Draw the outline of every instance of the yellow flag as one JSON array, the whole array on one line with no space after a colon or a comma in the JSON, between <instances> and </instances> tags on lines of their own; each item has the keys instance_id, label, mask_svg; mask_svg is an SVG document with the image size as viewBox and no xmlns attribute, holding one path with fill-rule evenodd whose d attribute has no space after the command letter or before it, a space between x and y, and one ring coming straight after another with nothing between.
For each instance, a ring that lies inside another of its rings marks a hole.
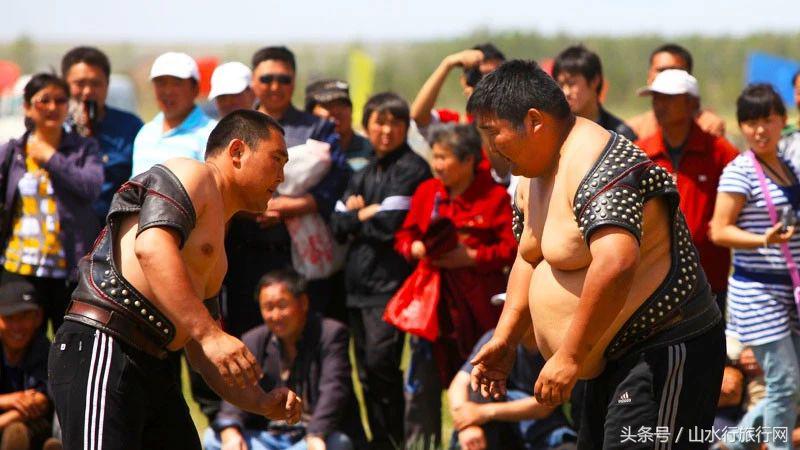
<instances>
[{"instance_id":1,"label":"yellow flag","mask_svg":"<svg viewBox=\"0 0 800 450\"><path fill-rule=\"evenodd\" d=\"M354 49L349 52L348 75L348 80L350 87L350 95L353 106L353 122L355 127L359 127L361 123L362 119L363 108L370 95L372 94L375 75L375 64L372 58L365 51L358 49Z\"/></svg>"}]
</instances>

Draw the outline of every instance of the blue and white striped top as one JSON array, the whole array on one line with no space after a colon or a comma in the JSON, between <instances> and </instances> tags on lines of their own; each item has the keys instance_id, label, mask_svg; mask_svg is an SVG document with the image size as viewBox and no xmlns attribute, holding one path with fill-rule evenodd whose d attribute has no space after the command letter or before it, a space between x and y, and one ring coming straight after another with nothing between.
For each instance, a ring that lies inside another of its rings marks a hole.
<instances>
[{"instance_id":1,"label":"blue and white striped top","mask_svg":"<svg viewBox=\"0 0 800 450\"><path fill-rule=\"evenodd\" d=\"M738 217L736 225L741 229L753 233L764 234L768 228L772 226L767 207L754 166L747 154L742 154L726 166L719 181L718 192L723 192L743 194L746 198L746 202ZM783 275L788 275L787 266L779 245L772 245L767 248L761 247L750 249L733 249L733 267L755 272L765 272ZM777 211L782 210L784 206L790 206L789 201L783 191L767 176L766 183ZM789 245L793 256L796 261L800 261L800 233L795 233L790 240ZM797 170L790 161L784 161L797 175Z\"/></svg>"}]
</instances>

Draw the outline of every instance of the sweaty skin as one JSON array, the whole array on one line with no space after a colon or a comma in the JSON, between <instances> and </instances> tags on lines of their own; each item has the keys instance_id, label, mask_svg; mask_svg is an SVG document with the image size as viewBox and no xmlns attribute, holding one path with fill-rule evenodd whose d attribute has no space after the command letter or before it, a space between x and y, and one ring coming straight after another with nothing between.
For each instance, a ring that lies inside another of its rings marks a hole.
<instances>
[{"instance_id":1,"label":"sweaty skin","mask_svg":"<svg viewBox=\"0 0 800 450\"><path fill-rule=\"evenodd\" d=\"M528 301L537 343L543 356L548 359L560 348L578 307L589 267L593 260L589 245L583 239L574 218L573 201L581 180L590 171L601 154L610 137L610 133L579 119L561 149L557 166L549 176L527 180L520 184L516 199L525 216L524 228L519 248L519 256L534 268L528 284ZM643 231L639 254L639 262L635 269L630 288L615 319L602 331L600 339L592 344L591 349L579 370L578 378L585 379L599 375L605 364L603 354L607 345L625 322L654 291L666 276L670 267L670 222L666 203L659 198L647 202L644 207ZM589 327L604 327L600 324L588 324ZM613 226L597 230L596 235Z\"/></svg>"}]
</instances>

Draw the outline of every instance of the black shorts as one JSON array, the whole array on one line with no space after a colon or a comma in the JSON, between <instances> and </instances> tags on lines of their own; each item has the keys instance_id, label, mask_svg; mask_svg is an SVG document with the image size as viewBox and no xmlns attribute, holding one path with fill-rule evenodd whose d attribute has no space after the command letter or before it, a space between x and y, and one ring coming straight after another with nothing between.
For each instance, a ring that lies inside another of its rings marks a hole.
<instances>
[{"instance_id":1,"label":"black shorts","mask_svg":"<svg viewBox=\"0 0 800 450\"><path fill-rule=\"evenodd\" d=\"M175 375L174 362L171 358L160 360L135 349L96 329L76 322L65 321L56 333L48 361L49 385L62 431L62 441L66 450L93 450L184 449L199 450L201 446L197 432L182 394L180 381Z\"/></svg>"},{"instance_id":2,"label":"black shorts","mask_svg":"<svg viewBox=\"0 0 800 450\"><path fill-rule=\"evenodd\" d=\"M585 400L581 413L578 449L708 449L710 442L690 442L691 436L698 436L698 430L711 430L719 398L725 359L724 324L720 322L708 331L684 342L631 355L609 363L600 376L586 383Z\"/></svg>"}]
</instances>

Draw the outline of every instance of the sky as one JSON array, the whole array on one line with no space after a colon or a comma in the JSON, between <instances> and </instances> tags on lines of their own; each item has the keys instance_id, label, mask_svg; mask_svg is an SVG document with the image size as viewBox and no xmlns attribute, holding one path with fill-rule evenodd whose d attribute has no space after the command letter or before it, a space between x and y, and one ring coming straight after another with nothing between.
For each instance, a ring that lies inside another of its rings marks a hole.
<instances>
[{"instance_id":1,"label":"sky","mask_svg":"<svg viewBox=\"0 0 800 450\"><path fill-rule=\"evenodd\" d=\"M564 33L574 35L624 35L646 33L671 36L691 34L718 35L741 35L753 32L800 32L800 20L796 0L609 0L603 1L523 0L337 0L137 0L0 0L0 41L10 41L22 35L45 41L70 41L91 39L100 42L171 42L202 43L270 41L300 42L403 41L459 36L476 30L501 31L536 31L546 34Z\"/></svg>"}]
</instances>

